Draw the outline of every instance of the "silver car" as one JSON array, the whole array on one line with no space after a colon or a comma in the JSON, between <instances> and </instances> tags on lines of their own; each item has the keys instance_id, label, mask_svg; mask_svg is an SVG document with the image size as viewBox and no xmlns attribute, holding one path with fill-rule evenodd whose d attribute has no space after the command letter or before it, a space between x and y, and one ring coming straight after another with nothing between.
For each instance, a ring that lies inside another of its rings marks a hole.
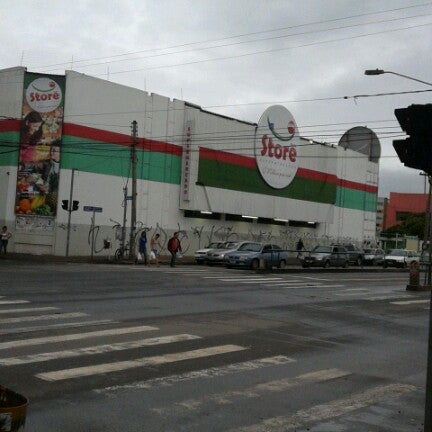
<instances>
[{"instance_id":1,"label":"silver car","mask_svg":"<svg viewBox=\"0 0 432 432\"><path fill-rule=\"evenodd\" d=\"M222 248L216 249L211 250L207 252L205 261L208 265L224 263L225 254L236 250L243 244L248 242L225 242Z\"/></svg>"},{"instance_id":2,"label":"silver car","mask_svg":"<svg viewBox=\"0 0 432 432\"><path fill-rule=\"evenodd\" d=\"M195 260L197 264L202 264L206 261L206 257L208 252L214 249L218 249L222 248L225 243L226 242L212 242L205 248L195 251L194 256Z\"/></svg>"}]
</instances>

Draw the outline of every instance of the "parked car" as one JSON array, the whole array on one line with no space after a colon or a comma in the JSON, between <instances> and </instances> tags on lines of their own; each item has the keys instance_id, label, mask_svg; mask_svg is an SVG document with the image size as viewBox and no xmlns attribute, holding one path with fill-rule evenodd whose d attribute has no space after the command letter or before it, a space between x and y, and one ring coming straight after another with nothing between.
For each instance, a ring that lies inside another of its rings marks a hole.
<instances>
[{"instance_id":1,"label":"parked car","mask_svg":"<svg viewBox=\"0 0 432 432\"><path fill-rule=\"evenodd\" d=\"M366 264L373 265L379 265L383 264L385 256L385 252L383 249L377 248L367 248L369 249L364 249L364 251L363 264L368 265Z\"/></svg>"},{"instance_id":2,"label":"parked car","mask_svg":"<svg viewBox=\"0 0 432 432\"><path fill-rule=\"evenodd\" d=\"M226 253L236 250L245 242L224 242L222 247L208 251L205 258L205 262L209 265L218 264L224 263L224 258Z\"/></svg>"},{"instance_id":3,"label":"parked car","mask_svg":"<svg viewBox=\"0 0 432 432\"><path fill-rule=\"evenodd\" d=\"M332 246L340 246L345 248L348 254L348 259L349 263L350 263L360 266L363 264L364 256L364 251L355 245L350 243L345 243L343 244L335 244Z\"/></svg>"},{"instance_id":4,"label":"parked car","mask_svg":"<svg viewBox=\"0 0 432 432\"><path fill-rule=\"evenodd\" d=\"M213 249L217 249L223 247L223 246L225 242L213 242L204 248L196 251L195 250L194 256L196 263L201 264L205 262L207 252L208 252Z\"/></svg>"},{"instance_id":5,"label":"parked car","mask_svg":"<svg viewBox=\"0 0 432 432\"><path fill-rule=\"evenodd\" d=\"M325 268L332 266L340 266L346 268L349 262L349 257L345 247L337 245L323 246L317 245L309 254L305 254L301 259L302 265L305 268L313 266L321 266Z\"/></svg>"},{"instance_id":6,"label":"parked car","mask_svg":"<svg viewBox=\"0 0 432 432\"><path fill-rule=\"evenodd\" d=\"M245 242L235 251L225 254L225 265L228 267L245 267L255 269L259 268L260 260L264 260L264 264L268 268L275 266L281 268L285 268L288 260L288 252L276 245L257 242Z\"/></svg>"},{"instance_id":7,"label":"parked car","mask_svg":"<svg viewBox=\"0 0 432 432\"><path fill-rule=\"evenodd\" d=\"M418 254L414 251L405 249L394 249L385 255L383 266L384 268L389 267L398 267L405 268L414 261L419 262L419 258Z\"/></svg>"}]
</instances>

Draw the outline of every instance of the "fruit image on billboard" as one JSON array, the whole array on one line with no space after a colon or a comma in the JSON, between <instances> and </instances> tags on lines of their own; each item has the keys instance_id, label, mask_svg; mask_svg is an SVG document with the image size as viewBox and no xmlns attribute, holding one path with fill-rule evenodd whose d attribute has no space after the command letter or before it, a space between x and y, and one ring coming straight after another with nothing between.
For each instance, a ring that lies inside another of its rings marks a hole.
<instances>
[{"instance_id":1,"label":"fruit image on billboard","mask_svg":"<svg viewBox=\"0 0 432 432\"><path fill-rule=\"evenodd\" d=\"M20 215L55 216L57 212L60 158L60 151L62 135L65 77L25 73L21 127L16 196L15 213Z\"/></svg>"},{"instance_id":2,"label":"fruit image on billboard","mask_svg":"<svg viewBox=\"0 0 432 432\"><path fill-rule=\"evenodd\" d=\"M270 186L276 189L282 189L286 187L291 183L295 176L298 168L298 148L299 138L297 125L291 113L284 106L276 105L267 109L262 115L259 121L256 133L255 144L255 156L257 165L260 173L265 182Z\"/></svg>"}]
</instances>

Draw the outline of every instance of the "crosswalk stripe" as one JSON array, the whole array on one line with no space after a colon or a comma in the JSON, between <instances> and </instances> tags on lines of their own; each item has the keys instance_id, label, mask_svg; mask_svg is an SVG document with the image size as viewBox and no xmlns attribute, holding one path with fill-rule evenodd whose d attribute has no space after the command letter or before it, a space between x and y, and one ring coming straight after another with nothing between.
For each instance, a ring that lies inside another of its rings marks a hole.
<instances>
[{"instance_id":1,"label":"crosswalk stripe","mask_svg":"<svg viewBox=\"0 0 432 432\"><path fill-rule=\"evenodd\" d=\"M73 328L87 326L91 326L113 324L118 324L118 321L108 320L94 320L92 321L84 321L78 322L62 323L47 325L39 326L23 327L7 329L0 329L0 335L9 334L20 333L33 332L42 330L46 330L64 328Z\"/></svg>"},{"instance_id":2,"label":"crosswalk stripe","mask_svg":"<svg viewBox=\"0 0 432 432\"><path fill-rule=\"evenodd\" d=\"M38 307L40 308L34 307L36 308L28 308L10 309L0 310L0 314L10 314L14 313L33 312L39 312L53 310L58 310L58 308L54 307Z\"/></svg>"},{"instance_id":3,"label":"crosswalk stripe","mask_svg":"<svg viewBox=\"0 0 432 432\"><path fill-rule=\"evenodd\" d=\"M262 278L266 278L263 276L249 275L245 275L240 278L237 276L221 276L220 274L217 276L203 276L203 279L219 279L223 278L225 280L240 280L251 279Z\"/></svg>"},{"instance_id":4,"label":"crosswalk stripe","mask_svg":"<svg viewBox=\"0 0 432 432\"><path fill-rule=\"evenodd\" d=\"M85 313L78 312L74 313L61 313L49 315L25 316L21 317L0 319L0 324L6 324L23 322L40 321L49 320L74 318L87 316L89 315Z\"/></svg>"},{"instance_id":5,"label":"crosswalk stripe","mask_svg":"<svg viewBox=\"0 0 432 432\"><path fill-rule=\"evenodd\" d=\"M279 281L283 279L281 278L272 278L258 277L254 277L256 278L246 279L245 281L245 278L229 279L222 278L218 279L221 281L236 282L248 283L253 282L274 281Z\"/></svg>"},{"instance_id":6,"label":"crosswalk stripe","mask_svg":"<svg viewBox=\"0 0 432 432\"><path fill-rule=\"evenodd\" d=\"M250 361L229 364L225 366L208 368L171 376L156 378L150 380L121 385L107 387L103 389L97 389L93 392L100 393L111 392L120 390L137 389L149 389L170 386L179 383L196 379L202 379L220 377L255 370L262 368L272 366L283 365L297 361L292 358L284 356L274 356Z\"/></svg>"},{"instance_id":7,"label":"crosswalk stripe","mask_svg":"<svg viewBox=\"0 0 432 432\"><path fill-rule=\"evenodd\" d=\"M25 304L30 303L30 301L24 300L0 300L0 305L4 305L19 304Z\"/></svg>"},{"instance_id":8,"label":"crosswalk stripe","mask_svg":"<svg viewBox=\"0 0 432 432\"><path fill-rule=\"evenodd\" d=\"M136 326L132 327L118 328L81 333L57 336L34 338L0 343L0 349L15 348L25 346L33 346L47 343L66 342L66 341L79 340L95 337L120 335L136 333L148 331L158 330L158 327L146 326Z\"/></svg>"},{"instance_id":9,"label":"crosswalk stripe","mask_svg":"<svg viewBox=\"0 0 432 432\"><path fill-rule=\"evenodd\" d=\"M385 399L397 397L416 390L415 386L402 384L389 384L391 385L381 386L355 394L343 399L339 399L326 403L314 406L308 409L298 411L294 414L290 416L280 416L267 419L260 423L231 430L230 432L283 432L303 427L307 424L311 424L328 420L377 403Z\"/></svg>"},{"instance_id":10,"label":"crosswalk stripe","mask_svg":"<svg viewBox=\"0 0 432 432\"><path fill-rule=\"evenodd\" d=\"M267 282L272 282L272 279L267 278L265 279L249 280L245 280L243 279L238 281L238 283L243 284L261 284ZM279 280L280 280L279 277L278 279L274 279L274 281Z\"/></svg>"},{"instance_id":11,"label":"crosswalk stripe","mask_svg":"<svg viewBox=\"0 0 432 432\"><path fill-rule=\"evenodd\" d=\"M102 345L54 352L42 353L18 357L0 358L0 366L10 366L49 361L55 359L77 357L81 355L93 355L117 351L132 349L136 348L166 344L199 339L201 338L198 336L186 334L179 334L177 335L165 336L161 337L151 338L141 340Z\"/></svg>"},{"instance_id":12,"label":"crosswalk stripe","mask_svg":"<svg viewBox=\"0 0 432 432\"><path fill-rule=\"evenodd\" d=\"M134 368L159 365L181 361L217 355L240 351L248 348L236 345L223 345L218 346L194 350L151 357L146 357L134 360L100 364L91 366L74 368L36 374L36 377L48 381L56 381L112 372L121 371Z\"/></svg>"},{"instance_id":13,"label":"crosswalk stripe","mask_svg":"<svg viewBox=\"0 0 432 432\"><path fill-rule=\"evenodd\" d=\"M389 302L392 304L398 305L402 305L419 304L428 303L431 301L428 299L424 299L426 300L415 300L399 301Z\"/></svg>"},{"instance_id":14,"label":"crosswalk stripe","mask_svg":"<svg viewBox=\"0 0 432 432\"><path fill-rule=\"evenodd\" d=\"M309 284L307 285L293 284L295 285L278 285L277 288L293 289L297 289L318 288L336 288L343 287L346 285L336 284L332 284L328 285L324 284L322 285L318 284L314 285ZM266 285L269 287L273 287L274 285L272 284L270 285Z\"/></svg>"},{"instance_id":15,"label":"crosswalk stripe","mask_svg":"<svg viewBox=\"0 0 432 432\"><path fill-rule=\"evenodd\" d=\"M241 399L248 399L262 397L270 393L282 392L294 387L304 384L316 382L321 382L333 379L341 378L349 375L351 373L336 369L328 369L326 370L321 370L308 373L292 378L281 379L262 383L249 387L243 390L236 390L205 396L201 399L190 399L175 403L174 406L163 408L156 408L152 410L161 414L172 413L175 409L184 413L184 410L193 411L200 409L203 404L210 403L214 405L223 405L232 404Z\"/></svg>"}]
</instances>

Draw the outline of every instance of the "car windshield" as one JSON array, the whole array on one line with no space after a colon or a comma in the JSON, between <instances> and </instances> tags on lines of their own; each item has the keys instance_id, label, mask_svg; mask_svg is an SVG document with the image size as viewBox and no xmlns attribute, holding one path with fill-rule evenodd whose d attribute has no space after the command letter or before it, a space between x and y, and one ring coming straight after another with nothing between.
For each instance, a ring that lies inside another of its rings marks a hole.
<instances>
[{"instance_id":1,"label":"car windshield","mask_svg":"<svg viewBox=\"0 0 432 432\"><path fill-rule=\"evenodd\" d=\"M223 243L217 242L212 242L214 243L210 243L207 247L208 248L218 248L223 247Z\"/></svg>"},{"instance_id":2,"label":"car windshield","mask_svg":"<svg viewBox=\"0 0 432 432\"><path fill-rule=\"evenodd\" d=\"M222 247L222 248L227 249L235 249L238 245L238 243L236 242L226 242Z\"/></svg>"},{"instance_id":3,"label":"car windshield","mask_svg":"<svg viewBox=\"0 0 432 432\"><path fill-rule=\"evenodd\" d=\"M325 246L316 246L312 251L312 252L319 253L331 253L331 247Z\"/></svg>"},{"instance_id":4,"label":"car windshield","mask_svg":"<svg viewBox=\"0 0 432 432\"><path fill-rule=\"evenodd\" d=\"M367 254L371 254L375 253L375 250L373 249L364 249L364 253Z\"/></svg>"},{"instance_id":5,"label":"car windshield","mask_svg":"<svg viewBox=\"0 0 432 432\"><path fill-rule=\"evenodd\" d=\"M400 249L394 249L389 252L389 255L396 256L402 256L406 255L406 252L404 250Z\"/></svg>"},{"instance_id":6,"label":"car windshield","mask_svg":"<svg viewBox=\"0 0 432 432\"><path fill-rule=\"evenodd\" d=\"M259 243L246 243L239 247L240 252L241 251L246 251L257 252L261 251L262 245Z\"/></svg>"}]
</instances>

